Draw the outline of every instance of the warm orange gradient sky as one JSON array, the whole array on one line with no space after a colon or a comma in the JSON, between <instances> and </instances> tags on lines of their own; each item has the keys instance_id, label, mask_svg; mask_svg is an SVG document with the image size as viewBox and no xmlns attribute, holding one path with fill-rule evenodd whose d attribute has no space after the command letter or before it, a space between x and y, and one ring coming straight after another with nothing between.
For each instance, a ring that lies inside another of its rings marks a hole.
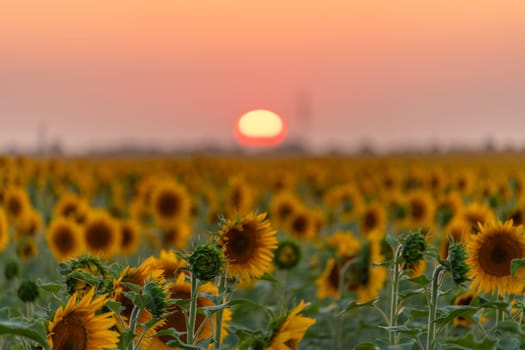
<instances>
[{"instance_id":1,"label":"warm orange gradient sky","mask_svg":"<svg viewBox=\"0 0 525 350\"><path fill-rule=\"evenodd\" d=\"M399 0L323 0L216 0L194 1L164 0L89 1L81 0L0 0L0 148L15 144L33 147L37 142L37 131L45 124L47 140L61 139L69 150L132 141L170 146L219 142L224 145L234 144L233 125L241 114L251 109L262 108L275 111L287 120L291 137L301 136L311 145L318 148L338 144L354 146L367 139L384 148L398 144L461 143L482 143L491 135L501 146L510 143L525 145L525 1L519 0ZM305 108L312 117L307 125L301 125L299 116Z\"/></svg>"}]
</instances>

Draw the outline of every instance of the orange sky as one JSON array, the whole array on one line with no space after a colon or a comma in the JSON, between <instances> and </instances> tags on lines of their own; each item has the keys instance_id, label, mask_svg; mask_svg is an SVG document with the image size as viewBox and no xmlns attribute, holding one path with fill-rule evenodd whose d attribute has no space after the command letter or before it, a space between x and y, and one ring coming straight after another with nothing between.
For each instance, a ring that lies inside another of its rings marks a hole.
<instances>
[{"instance_id":1,"label":"orange sky","mask_svg":"<svg viewBox=\"0 0 525 350\"><path fill-rule=\"evenodd\" d=\"M253 108L271 109L288 119L290 135L303 137L313 147L326 147L335 144L354 146L367 139L383 147L405 144L481 142L491 135L501 144L524 143L525 111L525 42L524 37L525 1L409 0L326 1L286 0L249 1L231 0L180 1L176 0L78 1L0 0L0 147L15 144L35 146L38 127L45 124L48 139L61 139L68 148L76 150L90 146L135 141L145 144L177 145L207 142L233 143L233 122L244 112ZM309 97L312 120L306 127L300 124L298 98L305 94Z\"/></svg>"}]
</instances>

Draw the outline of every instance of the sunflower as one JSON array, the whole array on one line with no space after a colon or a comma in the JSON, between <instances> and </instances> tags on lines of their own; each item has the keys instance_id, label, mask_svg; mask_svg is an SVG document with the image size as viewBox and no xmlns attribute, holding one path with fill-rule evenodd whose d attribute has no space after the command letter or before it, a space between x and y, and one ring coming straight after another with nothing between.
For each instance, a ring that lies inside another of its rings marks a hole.
<instances>
[{"instance_id":1,"label":"sunflower","mask_svg":"<svg viewBox=\"0 0 525 350\"><path fill-rule=\"evenodd\" d=\"M30 237L34 238L39 232L42 228L42 220L40 215L38 211L30 209L26 212L16 224L16 229L15 234L16 238L20 238L21 236Z\"/></svg>"},{"instance_id":2,"label":"sunflower","mask_svg":"<svg viewBox=\"0 0 525 350\"><path fill-rule=\"evenodd\" d=\"M105 258L110 258L118 253L122 242L121 233L118 226L118 222L105 212L101 210L91 211L83 228L83 232L87 249L92 255L100 255Z\"/></svg>"},{"instance_id":3,"label":"sunflower","mask_svg":"<svg viewBox=\"0 0 525 350\"><path fill-rule=\"evenodd\" d=\"M187 332L186 323L186 318L183 308L173 303L168 309L168 315L165 319L165 323L157 329L159 331L172 328L179 332ZM185 281L185 274L179 274L175 282L168 283L168 293L170 299L181 299L186 300L191 299L191 284ZM209 338L213 335L214 329L216 324L215 319L215 313L212 317L208 318L202 313L198 313L196 317L195 330L201 328L201 332L196 336L195 343L197 343L201 340ZM199 295L197 298L197 307L208 307L216 305L213 301L203 295L204 293L216 296L218 293L218 288L210 282L199 285ZM168 335L164 335L156 338L158 340L153 340L149 349L167 349L165 343L174 339ZM231 317L231 311L226 308L223 312L223 321L221 333L221 337L227 336L226 327ZM179 338L185 343L187 339L186 333Z\"/></svg>"},{"instance_id":4,"label":"sunflower","mask_svg":"<svg viewBox=\"0 0 525 350\"><path fill-rule=\"evenodd\" d=\"M363 236L367 236L371 231L378 230L384 230L386 223L386 214L384 208L380 204L376 203L371 203L366 206L361 215L360 224L360 232Z\"/></svg>"},{"instance_id":5,"label":"sunflower","mask_svg":"<svg viewBox=\"0 0 525 350\"><path fill-rule=\"evenodd\" d=\"M471 305L473 301L476 297L476 293L473 291L468 291L463 293L462 293L455 297L453 301L453 305L462 306ZM471 324L471 320L464 317L458 316L453 319L453 325L460 327L467 327ZM481 316L480 321L482 323L486 322L487 319L486 316Z\"/></svg>"},{"instance_id":6,"label":"sunflower","mask_svg":"<svg viewBox=\"0 0 525 350\"><path fill-rule=\"evenodd\" d=\"M289 220L300 207L301 209L301 204L295 195L287 191L283 191L273 197L269 207L271 221L278 227L285 227Z\"/></svg>"},{"instance_id":7,"label":"sunflower","mask_svg":"<svg viewBox=\"0 0 525 350\"><path fill-rule=\"evenodd\" d=\"M19 187L11 187L6 190L4 200L4 207L6 211L8 217L15 222L20 220L25 214L25 213L31 209L31 204L27 192L23 189Z\"/></svg>"},{"instance_id":8,"label":"sunflower","mask_svg":"<svg viewBox=\"0 0 525 350\"><path fill-rule=\"evenodd\" d=\"M228 273L237 276L241 279L257 278L263 275L271 267L273 256L273 249L277 248L278 244L276 236L276 232L266 218L266 213L258 214L251 213L234 220L229 220L225 222L219 231L219 239L218 243L222 246L225 257L228 262L227 267Z\"/></svg>"},{"instance_id":9,"label":"sunflower","mask_svg":"<svg viewBox=\"0 0 525 350\"><path fill-rule=\"evenodd\" d=\"M166 285L163 279L161 270L145 262L143 262L139 267L126 267L119 278L113 281L113 292L112 299L120 303L124 308L120 313L120 318L129 325L129 319L131 316L134 306L133 302L124 294L130 291L129 287L124 283L131 283L143 287L148 280L158 281L159 285ZM143 337L144 328L138 326L135 331L135 340L143 338L140 349L147 349L154 335L157 331L159 327L163 325L165 321L159 321L146 331L146 333ZM149 322L153 319L153 315L148 310L144 309L138 314L137 324L145 324ZM124 329L124 325L119 323L117 326L122 332Z\"/></svg>"},{"instance_id":10,"label":"sunflower","mask_svg":"<svg viewBox=\"0 0 525 350\"><path fill-rule=\"evenodd\" d=\"M57 203L53 209L53 213L55 217L62 217L74 220L76 221L78 217L85 216L88 206L86 202L78 196L71 193L67 193L62 195Z\"/></svg>"},{"instance_id":11,"label":"sunflower","mask_svg":"<svg viewBox=\"0 0 525 350\"><path fill-rule=\"evenodd\" d=\"M248 212L254 208L252 208L254 201L254 190L246 182L243 177L239 176L235 176L229 180L228 188L224 198L225 208L228 217L232 217L238 214L242 215Z\"/></svg>"},{"instance_id":12,"label":"sunflower","mask_svg":"<svg viewBox=\"0 0 525 350\"><path fill-rule=\"evenodd\" d=\"M435 208L434 200L431 195L427 192L413 192L408 195L407 201L408 211L408 225L412 228L426 227L429 228L434 226Z\"/></svg>"},{"instance_id":13,"label":"sunflower","mask_svg":"<svg viewBox=\"0 0 525 350\"><path fill-rule=\"evenodd\" d=\"M338 220L345 221L352 221L359 213L363 205L363 199L357 188L351 184L346 185L342 185L334 188L327 192L324 198L325 205L334 213Z\"/></svg>"},{"instance_id":14,"label":"sunflower","mask_svg":"<svg viewBox=\"0 0 525 350\"><path fill-rule=\"evenodd\" d=\"M38 254L38 248L36 244L35 243L34 239L28 237L23 239L19 240L17 244L17 254L20 258L22 261L26 261L32 257L37 256Z\"/></svg>"},{"instance_id":15,"label":"sunflower","mask_svg":"<svg viewBox=\"0 0 525 350\"><path fill-rule=\"evenodd\" d=\"M303 209L297 210L289 220L288 223L288 229L290 233L297 238L301 240L311 240L316 238L318 230L317 229L317 219L313 212L307 209Z\"/></svg>"},{"instance_id":16,"label":"sunflower","mask_svg":"<svg viewBox=\"0 0 525 350\"><path fill-rule=\"evenodd\" d=\"M186 260L178 258L176 254L171 250L166 250L162 249L160 253L160 257L158 258L151 256L141 264L145 266L149 265L151 270L155 270L158 269L162 271L162 276L166 279L172 279L177 277L181 271L179 269L187 265Z\"/></svg>"},{"instance_id":17,"label":"sunflower","mask_svg":"<svg viewBox=\"0 0 525 350\"><path fill-rule=\"evenodd\" d=\"M337 261L333 258L329 259L324 271L319 278L315 282L318 287L317 296L318 299L323 299L329 296L338 299L340 298L339 287L341 270L348 261L353 260L348 268L345 278L345 290L356 292L358 302L365 302L376 297L382 288L387 275L386 270L382 267L375 267L374 264L382 262L383 258L380 253L380 241L375 238L367 240L367 243L362 246L355 256L342 258Z\"/></svg>"},{"instance_id":18,"label":"sunflower","mask_svg":"<svg viewBox=\"0 0 525 350\"><path fill-rule=\"evenodd\" d=\"M515 206L511 209L506 212L505 217L508 220L512 220L515 226L516 225L521 225L525 223L525 211L523 207L518 205L519 206Z\"/></svg>"},{"instance_id":19,"label":"sunflower","mask_svg":"<svg viewBox=\"0 0 525 350\"><path fill-rule=\"evenodd\" d=\"M56 259L62 261L75 257L83 253L85 249L85 240L79 228L75 223L61 217L56 217L51 223L46 232L46 238L49 248Z\"/></svg>"},{"instance_id":20,"label":"sunflower","mask_svg":"<svg viewBox=\"0 0 525 350\"><path fill-rule=\"evenodd\" d=\"M0 206L0 252L2 252L7 246L9 242L9 228L4 210Z\"/></svg>"},{"instance_id":21,"label":"sunflower","mask_svg":"<svg viewBox=\"0 0 525 350\"><path fill-rule=\"evenodd\" d=\"M191 206L189 195L184 187L173 181L169 181L165 180L157 184L152 193L151 204L151 211L157 224L161 226L169 225L175 222L189 218Z\"/></svg>"},{"instance_id":22,"label":"sunflower","mask_svg":"<svg viewBox=\"0 0 525 350\"><path fill-rule=\"evenodd\" d=\"M525 257L525 238L522 234L522 226L513 226L512 220L502 223L480 225L480 234L471 236L466 249L469 251L468 264L471 268L469 275L473 280L470 288L480 292L495 294L496 291L501 297L505 294L518 293L522 291L525 284L521 279L511 275L511 260Z\"/></svg>"},{"instance_id":23,"label":"sunflower","mask_svg":"<svg viewBox=\"0 0 525 350\"><path fill-rule=\"evenodd\" d=\"M128 220L120 222L121 239L120 250L122 254L127 255L133 255L137 251L140 241L140 233L141 233L139 224L133 220Z\"/></svg>"},{"instance_id":24,"label":"sunflower","mask_svg":"<svg viewBox=\"0 0 525 350\"><path fill-rule=\"evenodd\" d=\"M449 223L452 219L456 217L461 210L463 206L463 201L462 197L459 193L454 191L447 194L447 195L440 197L437 201L437 212L436 210L437 221L443 226Z\"/></svg>"},{"instance_id":25,"label":"sunflower","mask_svg":"<svg viewBox=\"0 0 525 350\"><path fill-rule=\"evenodd\" d=\"M264 350L297 350L301 341L309 327L316 323L315 319L299 315L308 304L305 304L303 300L295 308L290 311L286 317L278 327L274 334L271 336L269 344Z\"/></svg>"},{"instance_id":26,"label":"sunflower","mask_svg":"<svg viewBox=\"0 0 525 350\"><path fill-rule=\"evenodd\" d=\"M173 247L177 249L183 249L187 247L188 241L191 236L191 227L185 222L177 222L162 228L161 235L161 244L163 248L169 248Z\"/></svg>"},{"instance_id":27,"label":"sunflower","mask_svg":"<svg viewBox=\"0 0 525 350\"><path fill-rule=\"evenodd\" d=\"M479 233L480 225L489 224L495 223L496 219L495 215L492 209L486 205L473 202L463 208L459 215L463 220L467 221L470 225L471 233L475 234Z\"/></svg>"},{"instance_id":28,"label":"sunflower","mask_svg":"<svg viewBox=\"0 0 525 350\"><path fill-rule=\"evenodd\" d=\"M331 248L336 249L336 253L338 256L349 257L355 256L360 248L361 244L359 240L355 238L351 232L338 231L331 236L327 238L327 243Z\"/></svg>"},{"instance_id":29,"label":"sunflower","mask_svg":"<svg viewBox=\"0 0 525 350\"><path fill-rule=\"evenodd\" d=\"M119 341L117 332L110 329L116 324L112 312L103 313L96 315L95 313L103 307L106 302L106 296L100 296L93 299L95 290L91 289L77 304L77 293L73 294L65 307L59 307L54 317L53 321L49 321L47 340L52 350L66 350L73 349L96 350L106 348L116 348Z\"/></svg>"},{"instance_id":30,"label":"sunflower","mask_svg":"<svg viewBox=\"0 0 525 350\"><path fill-rule=\"evenodd\" d=\"M459 218L455 218L446 227L443 231L441 239L440 248L439 250L441 259L446 259L448 255L449 245L450 238L451 239L456 242L465 242L469 239L470 235L470 224Z\"/></svg>"}]
</instances>

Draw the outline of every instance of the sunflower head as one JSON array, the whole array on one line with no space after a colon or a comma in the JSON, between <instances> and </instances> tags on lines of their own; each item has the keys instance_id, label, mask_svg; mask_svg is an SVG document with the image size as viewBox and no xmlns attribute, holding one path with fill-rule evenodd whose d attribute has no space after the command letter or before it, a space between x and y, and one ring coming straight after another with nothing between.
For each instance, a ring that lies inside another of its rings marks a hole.
<instances>
[{"instance_id":1,"label":"sunflower head","mask_svg":"<svg viewBox=\"0 0 525 350\"><path fill-rule=\"evenodd\" d=\"M460 285L469 280L467 274L469 270L469 267L466 261L467 257L464 244L455 242L454 241L449 244L449 249L448 260L450 264L450 271L455 282L455 283Z\"/></svg>"},{"instance_id":2,"label":"sunflower head","mask_svg":"<svg viewBox=\"0 0 525 350\"><path fill-rule=\"evenodd\" d=\"M273 260L275 265L279 268L285 270L291 269L298 265L300 261L301 257L301 250L299 246L295 241L289 240L284 240L279 242L278 246L275 252L274 258Z\"/></svg>"},{"instance_id":3,"label":"sunflower head","mask_svg":"<svg viewBox=\"0 0 525 350\"><path fill-rule=\"evenodd\" d=\"M309 327L316 323L315 319L304 316L300 314L308 304L301 300L301 302L284 317L279 318L273 322L272 328L273 330L266 347L264 349L270 350L287 349L294 350L298 349L299 344L303 338Z\"/></svg>"},{"instance_id":4,"label":"sunflower head","mask_svg":"<svg viewBox=\"0 0 525 350\"><path fill-rule=\"evenodd\" d=\"M159 281L149 280L145 282L143 290L143 295L149 298L150 302L146 305L146 309L152 314L154 318L158 319L162 318L165 313L167 309L167 295L165 290Z\"/></svg>"},{"instance_id":5,"label":"sunflower head","mask_svg":"<svg viewBox=\"0 0 525 350\"><path fill-rule=\"evenodd\" d=\"M219 238L218 243L223 249L224 257L227 261L227 272L237 276L241 279L245 279L258 278L268 271L271 266L273 255L273 251L277 246L276 232L266 218L266 213L256 215L253 212L242 217L225 221L219 231Z\"/></svg>"},{"instance_id":6,"label":"sunflower head","mask_svg":"<svg viewBox=\"0 0 525 350\"><path fill-rule=\"evenodd\" d=\"M409 265L414 265L418 263L423 258L423 254L426 249L426 245L425 238L420 232L414 232L407 235L404 241L401 253L404 262Z\"/></svg>"},{"instance_id":7,"label":"sunflower head","mask_svg":"<svg viewBox=\"0 0 525 350\"><path fill-rule=\"evenodd\" d=\"M111 276L109 271L105 265L99 258L91 256L81 256L73 260L69 260L68 262L59 264L58 270L62 275L66 276L66 284L69 294L77 293L81 298L93 287L98 287L100 282L103 280L108 280Z\"/></svg>"},{"instance_id":8,"label":"sunflower head","mask_svg":"<svg viewBox=\"0 0 525 350\"><path fill-rule=\"evenodd\" d=\"M210 244L200 244L195 247L193 252L188 259L191 271L198 279L204 282L207 282L212 280L223 272L224 261L221 250L216 245Z\"/></svg>"},{"instance_id":9,"label":"sunflower head","mask_svg":"<svg viewBox=\"0 0 525 350\"><path fill-rule=\"evenodd\" d=\"M19 272L19 265L17 261L15 260L10 260L5 264L4 269L4 274L5 278L9 281L14 279L14 278L18 276Z\"/></svg>"},{"instance_id":10,"label":"sunflower head","mask_svg":"<svg viewBox=\"0 0 525 350\"><path fill-rule=\"evenodd\" d=\"M17 297L24 302L32 302L36 300L39 296L39 289L38 285L34 282L30 280L24 280L19 287L17 291Z\"/></svg>"},{"instance_id":11,"label":"sunflower head","mask_svg":"<svg viewBox=\"0 0 525 350\"><path fill-rule=\"evenodd\" d=\"M504 223L486 224L480 227L480 233L476 235L472 235L468 242L467 249L469 253L468 264L471 268L469 272L469 276L472 280L471 288L479 292L492 293L498 292L501 296L505 294L521 293L525 284L522 280L511 275L511 260L525 257L525 238L522 233L522 226L514 226L511 220Z\"/></svg>"}]
</instances>

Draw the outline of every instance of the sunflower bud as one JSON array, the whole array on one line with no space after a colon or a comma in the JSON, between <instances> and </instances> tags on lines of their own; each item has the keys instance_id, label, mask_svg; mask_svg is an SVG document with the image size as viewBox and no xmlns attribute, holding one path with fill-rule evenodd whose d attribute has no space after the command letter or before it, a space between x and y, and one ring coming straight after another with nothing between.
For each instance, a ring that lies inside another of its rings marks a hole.
<instances>
[{"instance_id":1,"label":"sunflower bud","mask_svg":"<svg viewBox=\"0 0 525 350\"><path fill-rule=\"evenodd\" d=\"M450 242L449 249L448 258L450 265L450 271L454 280L456 284L462 284L468 280L467 274L469 270L469 267L466 261L467 257L464 245L460 243L454 242Z\"/></svg>"},{"instance_id":2,"label":"sunflower bud","mask_svg":"<svg viewBox=\"0 0 525 350\"><path fill-rule=\"evenodd\" d=\"M402 252L401 254L403 259L405 263L410 265L414 265L420 261L423 257L423 253L426 248L425 237L421 233L418 232L414 233L410 233L406 238L403 244Z\"/></svg>"},{"instance_id":3,"label":"sunflower bud","mask_svg":"<svg viewBox=\"0 0 525 350\"><path fill-rule=\"evenodd\" d=\"M14 279L19 273L19 266L17 262L13 260L12 261L8 261L5 265L4 269L4 273L5 277L8 281Z\"/></svg>"},{"instance_id":4,"label":"sunflower bud","mask_svg":"<svg viewBox=\"0 0 525 350\"><path fill-rule=\"evenodd\" d=\"M281 269L291 269L298 265L301 258L301 251L299 246L296 242L289 240L286 240L279 242L278 247L275 252L274 258L274 262L277 267Z\"/></svg>"},{"instance_id":5,"label":"sunflower bud","mask_svg":"<svg viewBox=\"0 0 525 350\"><path fill-rule=\"evenodd\" d=\"M20 299L24 302L32 302L36 300L37 297L38 299L39 293L39 287L34 282L29 280L24 280L26 281L23 281L18 289L17 294Z\"/></svg>"},{"instance_id":6,"label":"sunflower bud","mask_svg":"<svg viewBox=\"0 0 525 350\"><path fill-rule=\"evenodd\" d=\"M188 259L192 273L200 280L204 282L210 281L223 272L224 261L222 257L222 253L219 248L213 245L200 244L195 249L192 254Z\"/></svg>"},{"instance_id":7,"label":"sunflower bud","mask_svg":"<svg viewBox=\"0 0 525 350\"><path fill-rule=\"evenodd\" d=\"M165 292L158 282L152 281L150 280L145 283L143 291L143 294L149 296L152 300L146 305L146 309L152 314L154 318L160 319L165 313L167 308L167 304L166 300L167 296Z\"/></svg>"}]
</instances>

